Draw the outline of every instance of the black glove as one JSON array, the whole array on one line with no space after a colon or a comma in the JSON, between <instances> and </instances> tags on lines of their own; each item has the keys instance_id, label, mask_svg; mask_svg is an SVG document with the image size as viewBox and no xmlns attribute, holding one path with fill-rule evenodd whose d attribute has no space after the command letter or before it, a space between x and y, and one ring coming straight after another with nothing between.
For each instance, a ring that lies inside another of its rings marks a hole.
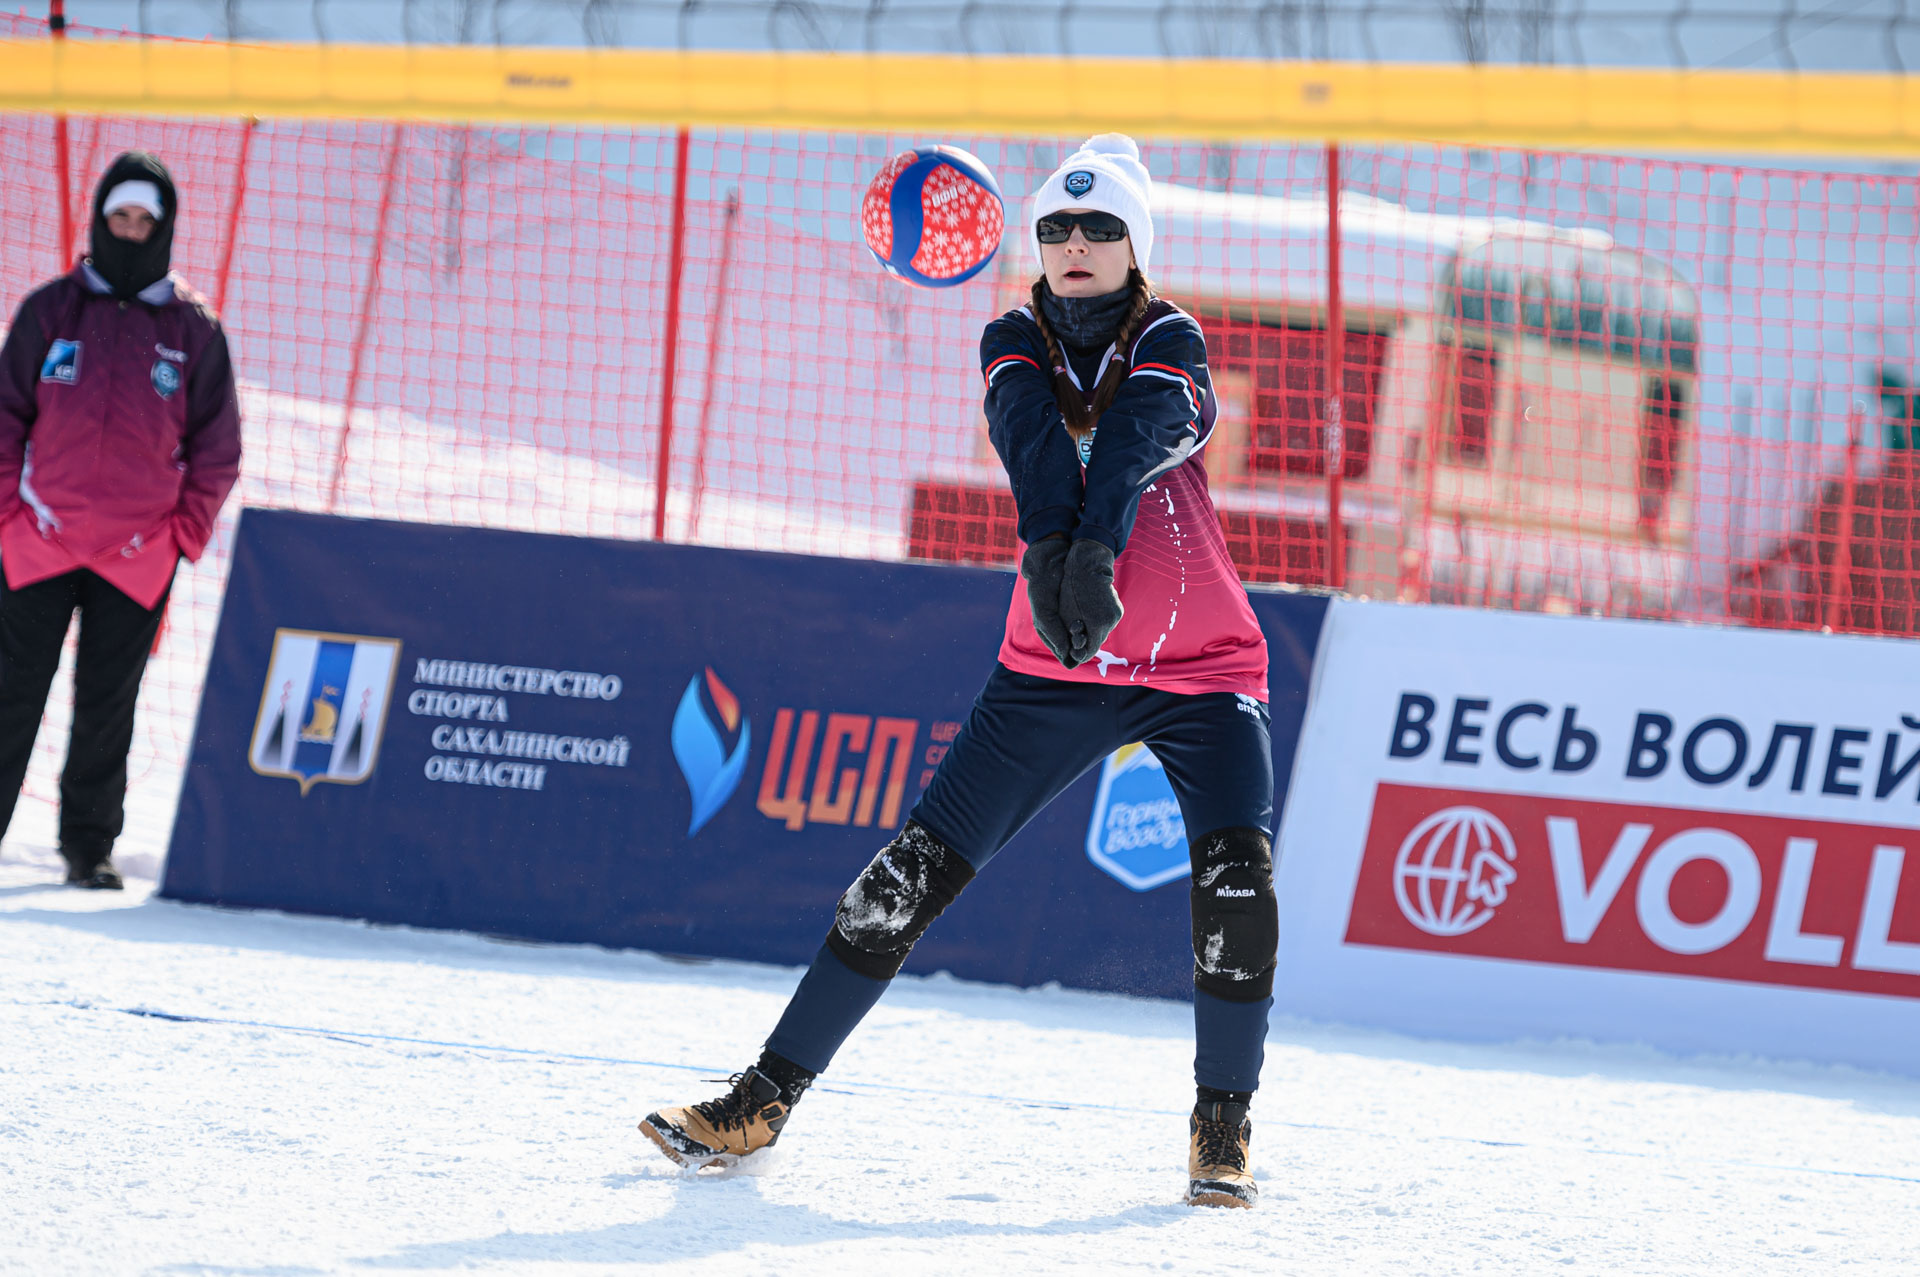
<instances>
[{"instance_id":1,"label":"black glove","mask_svg":"<svg viewBox=\"0 0 1920 1277\"><path fill-rule=\"evenodd\" d=\"M1114 554L1106 546L1094 539L1074 540L1066 556L1060 592L1059 616L1065 626L1071 649L1070 668L1093 658L1125 613L1114 585Z\"/></svg>"},{"instance_id":2,"label":"black glove","mask_svg":"<svg viewBox=\"0 0 1920 1277\"><path fill-rule=\"evenodd\" d=\"M1036 632L1061 663L1069 670L1080 663L1071 657L1067 626L1062 620L1060 602L1062 581L1070 545L1065 537L1049 537L1027 547L1021 563L1021 574L1026 581L1031 613Z\"/></svg>"}]
</instances>

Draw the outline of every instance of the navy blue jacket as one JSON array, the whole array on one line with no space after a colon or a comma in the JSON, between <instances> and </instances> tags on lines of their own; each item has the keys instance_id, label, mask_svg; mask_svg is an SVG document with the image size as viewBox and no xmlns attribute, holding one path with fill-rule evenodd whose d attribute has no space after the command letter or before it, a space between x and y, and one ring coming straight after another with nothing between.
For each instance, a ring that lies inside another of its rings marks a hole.
<instances>
[{"instance_id":1,"label":"navy blue jacket","mask_svg":"<svg viewBox=\"0 0 1920 1277\"><path fill-rule=\"evenodd\" d=\"M1199 323L1171 303L1154 300L1129 351L1121 352L1110 346L1091 368L1067 369L1074 382L1089 392L1110 360L1124 359L1130 371L1110 406L1100 415L1085 466L1068 432L1053 387L1045 339L1026 306L988 324L981 341L981 365L987 384L985 410L992 442L1007 471L1016 505L1019 537L1027 544L1057 533L1099 541L1119 555L1129 540L1142 493L1155 478L1185 461L1210 435L1216 410Z\"/></svg>"}]
</instances>

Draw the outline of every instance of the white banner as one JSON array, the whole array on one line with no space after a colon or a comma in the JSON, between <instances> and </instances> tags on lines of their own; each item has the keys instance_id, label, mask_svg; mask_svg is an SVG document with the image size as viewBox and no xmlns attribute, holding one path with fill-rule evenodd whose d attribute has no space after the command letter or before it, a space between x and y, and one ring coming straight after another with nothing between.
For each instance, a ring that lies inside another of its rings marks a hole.
<instances>
[{"instance_id":1,"label":"white banner","mask_svg":"<svg viewBox=\"0 0 1920 1277\"><path fill-rule=\"evenodd\" d=\"M1309 1017L1470 1039L1573 1037L1645 1043L1680 1051L1810 1058L1920 1075L1920 645L1909 642L1336 601L1330 612L1278 849L1282 939L1276 1009Z\"/></svg>"}]
</instances>

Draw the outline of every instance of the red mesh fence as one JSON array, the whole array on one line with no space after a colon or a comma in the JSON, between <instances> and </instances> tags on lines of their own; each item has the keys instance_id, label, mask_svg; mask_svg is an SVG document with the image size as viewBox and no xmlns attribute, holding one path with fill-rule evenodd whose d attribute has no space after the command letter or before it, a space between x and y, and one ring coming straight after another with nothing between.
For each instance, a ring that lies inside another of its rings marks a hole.
<instances>
[{"instance_id":1,"label":"red mesh fence","mask_svg":"<svg viewBox=\"0 0 1920 1277\"><path fill-rule=\"evenodd\" d=\"M247 453L240 487L207 560L181 574L160 656L142 694L132 838L163 843L240 504L596 535L877 558L1012 563L1013 509L981 420L976 342L983 323L1020 300L1035 270L1024 201L1078 139L942 138L980 155L1007 192L1009 233L994 266L959 289L915 291L883 275L859 240L857 217L868 178L920 137L696 130L687 140L684 186L673 130L74 118L66 126L68 190L59 192L55 120L0 115L0 301L6 309L61 268L61 217L84 251L86 202L97 174L119 149L143 145L169 162L184 194L175 266L224 313L242 386ZM1327 152L1321 147L1141 140L1157 183L1155 280L1207 328L1221 422L1205 456L1227 540L1248 582L1334 583L1379 598L1905 635L1920 627L1912 426L1919 181L1860 173L1413 146L1340 151L1341 429L1329 437ZM63 732L46 731L15 836L45 844ZM1329 511L1337 476L1344 552L1330 562Z\"/></svg>"}]
</instances>

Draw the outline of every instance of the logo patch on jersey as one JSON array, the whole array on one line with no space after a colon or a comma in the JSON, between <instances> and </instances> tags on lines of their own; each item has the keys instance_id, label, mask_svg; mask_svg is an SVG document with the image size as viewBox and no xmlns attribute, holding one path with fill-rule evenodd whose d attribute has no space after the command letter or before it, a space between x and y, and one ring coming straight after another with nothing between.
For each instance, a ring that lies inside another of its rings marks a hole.
<instances>
[{"instance_id":1,"label":"logo patch on jersey","mask_svg":"<svg viewBox=\"0 0 1920 1277\"><path fill-rule=\"evenodd\" d=\"M1068 174L1064 180L1064 187L1068 194L1078 197L1087 194L1095 185L1095 174L1086 170L1077 170Z\"/></svg>"},{"instance_id":2,"label":"logo patch on jersey","mask_svg":"<svg viewBox=\"0 0 1920 1277\"><path fill-rule=\"evenodd\" d=\"M179 390L182 381L180 369L175 364L163 358L156 361L151 370L151 382L156 393L164 400L169 399Z\"/></svg>"},{"instance_id":3,"label":"logo patch on jersey","mask_svg":"<svg viewBox=\"0 0 1920 1277\"><path fill-rule=\"evenodd\" d=\"M77 381L82 346L80 342L58 339L52 342L41 370L40 381L73 386Z\"/></svg>"}]
</instances>

